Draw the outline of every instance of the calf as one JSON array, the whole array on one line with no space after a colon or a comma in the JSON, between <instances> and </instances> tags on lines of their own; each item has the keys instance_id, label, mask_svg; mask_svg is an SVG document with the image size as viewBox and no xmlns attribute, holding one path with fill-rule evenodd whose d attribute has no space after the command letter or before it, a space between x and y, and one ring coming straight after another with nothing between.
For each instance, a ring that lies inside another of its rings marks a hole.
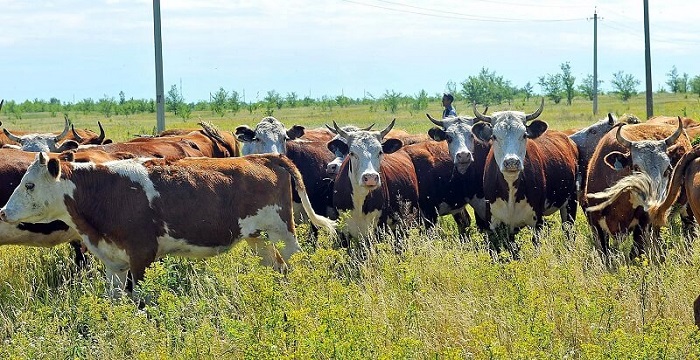
<instances>
[{"instance_id":1,"label":"calf","mask_svg":"<svg viewBox=\"0 0 700 360\"><path fill-rule=\"evenodd\" d=\"M349 211L350 216L347 221L347 232L355 238L366 237L386 225L394 229L406 213L418 213L418 182L413 164L409 155L405 152L400 150L403 144L399 139L384 139L394 125L395 119L382 132L361 130L347 133L334 122L334 129L342 139L335 139L328 144L329 149L348 154L342 164L334 184L333 202L338 211Z\"/></svg>"},{"instance_id":2,"label":"calf","mask_svg":"<svg viewBox=\"0 0 700 360\"><path fill-rule=\"evenodd\" d=\"M562 132L547 130L547 123L535 119L543 112L544 98L538 110L531 114L515 111L494 112L490 117L479 113L475 105L473 110L477 118L482 121L473 126L472 130L480 141L485 142L493 141L487 157L484 173L484 191L487 202L487 217L492 231L502 226L506 228L509 242L505 244L510 250L515 250L514 233L523 226L534 226L536 233L543 225L543 217L559 210L563 224L573 224L576 212L576 167L578 152L574 143ZM500 250L500 244L491 240L495 250Z\"/></svg>"},{"instance_id":3,"label":"calf","mask_svg":"<svg viewBox=\"0 0 700 360\"><path fill-rule=\"evenodd\" d=\"M116 288L125 287L127 271L131 272L135 284L143 278L146 267L158 258L170 254L194 257L209 257L225 251L242 239L246 239L254 247L264 247L263 263L283 269L291 255L299 250L292 217L292 185L296 188L306 212L313 223L334 233L334 222L315 214L309 202L301 176L296 168L287 158L274 155L259 155L236 158L217 159L203 158L174 160L164 159L135 159L96 164L65 163L40 153L29 168L7 203L0 211L0 220L11 223L61 220L79 232L90 251L105 263L108 278ZM265 246L259 236L263 231L273 243L282 240L285 245L278 254L273 244ZM196 210L181 203L184 198L197 206Z\"/></svg>"}]
</instances>

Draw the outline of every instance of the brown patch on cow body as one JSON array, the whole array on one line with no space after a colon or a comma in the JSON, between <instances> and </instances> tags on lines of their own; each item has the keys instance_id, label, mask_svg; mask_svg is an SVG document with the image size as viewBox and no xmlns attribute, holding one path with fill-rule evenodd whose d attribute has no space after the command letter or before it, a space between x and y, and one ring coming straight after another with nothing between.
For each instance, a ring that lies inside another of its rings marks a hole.
<instances>
[{"instance_id":1,"label":"brown patch on cow body","mask_svg":"<svg viewBox=\"0 0 700 360\"><path fill-rule=\"evenodd\" d=\"M154 159L143 162L149 180L158 194L150 202L143 184L115 173L109 167L98 165L92 168L75 168L69 164L62 162L62 177L73 182L77 186L73 197L66 197L65 202L72 219L79 231L87 236L91 245L97 249L102 240L125 251L129 259L129 267L135 280L142 279L145 269L159 254L159 238L165 235L199 247L230 247L242 238L239 220L256 214L261 208L270 205L279 205L279 215L285 222L287 231L294 233L291 203L291 180L289 168L295 168L288 159L275 155L258 155L240 158L220 159L201 158L191 159ZM303 189L302 183L298 188Z\"/></svg>"}]
</instances>

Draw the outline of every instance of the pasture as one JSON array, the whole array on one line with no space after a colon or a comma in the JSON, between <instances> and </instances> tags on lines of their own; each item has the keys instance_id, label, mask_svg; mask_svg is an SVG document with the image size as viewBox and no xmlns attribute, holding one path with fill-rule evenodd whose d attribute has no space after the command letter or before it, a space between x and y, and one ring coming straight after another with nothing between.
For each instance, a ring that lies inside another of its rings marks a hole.
<instances>
[{"instance_id":1,"label":"pasture","mask_svg":"<svg viewBox=\"0 0 700 360\"><path fill-rule=\"evenodd\" d=\"M516 236L522 244L521 259L511 260L505 253L494 259L489 253L484 238L473 228L468 239L460 239L451 218L429 232L413 228L399 255L388 242L374 242L370 248L341 249L323 237L315 244L308 242L308 226L298 225L298 233L304 252L293 257L291 271L285 276L260 265L245 244L225 254L204 261L169 257L149 268L140 291L151 300L141 311L130 299L113 300L107 296L102 264L94 259L86 271L76 272L68 245L45 249L11 246L0 247L0 358L172 359L213 358L403 358L476 359L547 358L700 358L700 331L693 325L692 302L700 292L700 243L682 241L678 222L663 231L666 260L661 263L643 257L628 263L619 258L612 270L603 265L591 242L591 233L579 208L572 239L565 237L557 215L549 218L539 247L532 246L528 229ZM366 106L281 109L272 114L288 126L299 124L311 128L332 122L365 126L375 122L380 129L396 116L397 127L415 134L427 131L432 125L423 114L400 108L396 114ZM599 103L599 117L590 115L590 102L577 98L573 106L546 104L541 119L557 130L585 126L608 113L632 113L644 119L644 100L640 95L625 103L606 95ZM96 129L98 119L104 126L108 137L120 141L152 132L155 114L105 118L97 114L67 114L79 128ZM196 128L197 121L210 121L227 132L242 124L254 125L263 117L262 110L251 113L244 110L221 117L209 112L194 112L188 122L167 113L167 128ZM660 94L655 97L655 114L700 118L700 106L694 96ZM62 129L62 115L27 114L19 121L0 114L4 126L10 129L53 131ZM488 112L504 109L535 110L540 98L493 107ZM470 107L458 102L457 113L471 115ZM436 117L441 110L437 101L427 110ZM629 241L619 245L622 250L630 246Z\"/></svg>"}]
</instances>

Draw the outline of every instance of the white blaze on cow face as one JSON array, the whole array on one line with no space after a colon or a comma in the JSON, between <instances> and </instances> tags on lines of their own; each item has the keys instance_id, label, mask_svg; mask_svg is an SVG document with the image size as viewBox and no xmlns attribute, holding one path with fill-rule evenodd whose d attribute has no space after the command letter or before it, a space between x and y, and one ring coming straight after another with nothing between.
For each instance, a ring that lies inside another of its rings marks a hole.
<instances>
[{"instance_id":1,"label":"white blaze on cow face","mask_svg":"<svg viewBox=\"0 0 700 360\"><path fill-rule=\"evenodd\" d=\"M64 202L64 196L73 194L76 187L72 182L60 179L60 165L58 160L54 159L47 160L49 155L39 152L34 162L30 165L17 188L13 192L7 203L0 211L0 220L12 223L22 222L35 223L49 222L55 220L62 220L70 224L69 214Z\"/></svg>"},{"instance_id":2,"label":"white blaze on cow face","mask_svg":"<svg viewBox=\"0 0 700 360\"><path fill-rule=\"evenodd\" d=\"M433 140L440 141L446 141L448 145L448 149L456 170L463 175L474 160L474 135L472 131L472 127L474 123L474 119L459 117L442 119L441 121L432 119L430 120L439 125L443 128L435 127L429 130L428 134Z\"/></svg>"},{"instance_id":3,"label":"white blaze on cow face","mask_svg":"<svg viewBox=\"0 0 700 360\"><path fill-rule=\"evenodd\" d=\"M276 154L286 154L286 141L295 139L304 135L304 127L295 125L291 129L287 130L283 124L272 116L263 118L254 130L246 126L241 126L237 127L235 132L238 140L242 142L241 151L242 155L257 154L265 154L269 153Z\"/></svg>"}]
</instances>

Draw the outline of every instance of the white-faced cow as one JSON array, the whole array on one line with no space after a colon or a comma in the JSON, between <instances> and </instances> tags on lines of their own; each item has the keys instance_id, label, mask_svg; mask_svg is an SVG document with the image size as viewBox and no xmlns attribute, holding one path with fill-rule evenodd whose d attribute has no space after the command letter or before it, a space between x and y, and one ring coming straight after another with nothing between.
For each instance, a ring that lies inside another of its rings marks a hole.
<instances>
[{"instance_id":1,"label":"white-faced cow","mask_svg":"<svg viewBox=\"0 0 700 360\"><path fill-rule=\"evenodd\" d=\"M296 239L292 210L292 187L296 188L306 212L313 223L334 233L335 223L314 213L307 197L303 181L296 167L285 157L277 155L254 155L236 158L212 159L208 158L166 159L135 159L96 164L83 164L60 162L41 153L28 169L21 182L0 212L0 220L11 223L61 220L79 232L90 251L105 263L108 278L116 288L124 288L129 270L135 283L142 279L146 268L158 258L170 254L194 257L209 257L225 251L244 238L256 249L262 249L263 263L283 269L291 255L300 250ZM265 244L260 237L263 231L272 243L282 240L285 246L278 252L273 244ZM196 205L196 209L183 203L183 198Z\"/></svg>"},{"instance_id":2,"label":"white-faced cow","mask_svg":"<svg viewBox=\"0 0 700 360\"><path fill-rule=\"evenodd\" d=\"M286 154L286 141L295 139L301 137L304 132L304 126L294 125L292 128L287 130L281 122L272 116L269 116L262 119L257 125L254 130L245 125L238 126L235 130L235 134L238 140L242 142L241 155L256 154Z\"/></svg>"},{"instance_id":3,"label":"white-faced cow","mask_svg":"<svg viewBox=\"0 0 700 360\"><path fill-rule=\"evenodd\" d=\"M338 151L346 156L335 180L333 202L338 211L349 211L350 216L347 221L347 228L349 235L359 238L368 236L386 225L393 228L401 221L402 214L418 212L418 183L411 159L406 152L400 150L403 144L399 139L384 139L395 124L395 119L382 131L364 131L346 132L334 122L334 129L342 139L338 138L328 143L329 149Z\"/></svg>"},{"instance_id":4,"label":"white-faced cow","mask_svg":"<svg viewBox=\"0 0 700 360\"><path fill-rule=\"evenodd\" d=\"M675 126L662 124L649 124L645 123L618 127L615 132L610 132L603 137L595 150L589 166L586 186L584 190L586 197L584 205L589 224L593 228L597 247L605 257L609 254L609 236L618 237L633 232L634 244L629 256L633 258L643 253L646 247L645 242L651 240L649 215L647 211L648 202L664 198L674 165L691 147L689 140L683 133L682 123ZM643 199L636 195L626 183L618 183L633 172L642 172L649 176L651 183L652 199Z\"/></svg>"},{"instance_id":5,"label":"white-faced cow","mask_svg":"<svg viewBox=\"0 0 700 360\"><path fill-rule=\"evenodd\" d=\"M544 98L539 108L532 115L517 111L507 111L495 112L490 117L479 113L475 105L473 110L480 122L471 127L473 132L482 142L493 142L487 158L484 173L484 191L487 202L487 215L492 231L504 225L508 233L509 241L505 244L507 248L514 250L514 233L520 228L526 226L534 226L537 232L543 225L543 217L559 210L563 223L573 223L576 212L576 166L578 154L575 144L562 132L547 130L547 123L535 119L543 112ZM500 243L492 241L492 245L496 250L500 250ZM499 238L491 236L494 240Z\"/></svg>"},{"instance_id":6,"label":"white-faced cow","mask_svg":"<svg viewBox=\"0 0 700 360\"><path fill-rule=\"evenodd\" d=\"M452 206L459 206L455 201L467 203L474 209L476 224L481 231L489 228L486 210L486 201L484 195L483 184L484 170L488 153L491 144L477 141L472 131L474 119L463 117L450 117L440 120L435 119L426 114L429 120L439 127L430 128L428 135L434 140L439 142L447 147L449 157L447 167L441 169L442 176L446 178L433 191L435 196L443 192L448 188L458 194L454 196ZM415 170L419 171L417 165Z\"/></svg>"}]
</instances>

